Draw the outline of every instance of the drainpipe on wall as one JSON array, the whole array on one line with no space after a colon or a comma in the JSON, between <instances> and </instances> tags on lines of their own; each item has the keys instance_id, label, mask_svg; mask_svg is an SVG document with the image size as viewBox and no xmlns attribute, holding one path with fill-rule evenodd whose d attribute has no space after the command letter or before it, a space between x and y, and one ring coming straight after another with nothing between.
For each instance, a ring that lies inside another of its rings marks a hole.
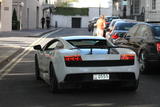
<instances>
[{"instance_id":1,"label":"drainpipe on wall","mask_svg":"<svg viewBox=\"0 0 160 107\"><path fill-rule=\"evenodd\" d=\"M99 1L99 17L101 14L101 1Z\"/></svg>"}]
</instances>

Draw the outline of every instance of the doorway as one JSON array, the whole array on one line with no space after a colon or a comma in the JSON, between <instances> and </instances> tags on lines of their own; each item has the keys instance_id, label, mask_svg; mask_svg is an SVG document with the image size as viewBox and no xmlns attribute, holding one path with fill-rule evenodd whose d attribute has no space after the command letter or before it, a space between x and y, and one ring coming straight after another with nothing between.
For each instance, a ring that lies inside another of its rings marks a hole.
<instances>
[{"instance_id":1,"label":"doorway","mask_svg":"<svg viewBox=\"0 0 160 107\"><path fill-rule=\"evenodd\" d=\"M81 28L81 18L72 18L72 28Z\"/></svg>"}]
</instances>

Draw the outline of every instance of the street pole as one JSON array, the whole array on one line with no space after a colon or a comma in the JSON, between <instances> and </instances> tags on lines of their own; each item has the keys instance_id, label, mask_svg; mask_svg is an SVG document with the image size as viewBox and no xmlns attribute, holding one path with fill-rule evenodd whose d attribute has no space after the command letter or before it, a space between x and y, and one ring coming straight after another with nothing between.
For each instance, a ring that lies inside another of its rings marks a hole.
<instances>
[{"instance_id":1,"label":"street pole","mask_svg":"<svg viewBox=\"0 0 160 107\"><path fill-rule=\"evenodd\" d=\"M127 5L126 1L127 3L127 0L123 0L123 18L127 18L126 17L127 6L125 5Z\"/></svg>"},{"instance_id":2,"label":"street pole","mask_svg":"<svg viewBox=\"0 0 160 107\"><path fill-rule=\"evenodd\" d=\"M101 0L99 2L99 17L101 14Z\"/></svg>"}]
</instances>

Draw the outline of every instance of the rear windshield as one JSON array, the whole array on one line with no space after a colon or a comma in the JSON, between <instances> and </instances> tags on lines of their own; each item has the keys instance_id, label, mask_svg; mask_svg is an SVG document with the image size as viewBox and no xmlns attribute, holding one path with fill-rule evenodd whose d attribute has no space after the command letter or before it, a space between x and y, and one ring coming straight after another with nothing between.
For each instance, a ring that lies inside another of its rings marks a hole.
<instances>
[{"instance_id":1,"label":"rear windshield","mask_svg":"<svg viewBox=\"0 0 160 107\"><path fill-rule=\"evenodd\" d=\"M119 19L119 17L107 17L105 20L108 22L110 22L114 19Z\"/></svg>"},{"instance_id":2,"label":"rear windshield","mask_svg":"<svg viewBox=\"0 0 160 107\"><path fill-rule=\"evenodd\" d=\"M80 39L82 40L67 40L70 44L78 48L100 48L110 46L112 45L108 42L106 41L108 40L103 40L93 39L87 40L89 39L82 39L84 40Z\"/></svg>"},{"instance_id":3,"label":"rear windshield","mask_svg":"<svg viewBox=\"0 0 160 107\"><path fill-rule=\"evenodd\" d=\"M160 38L160 26L153 26L153 31L155 35L155 36L159 36Z\"/></svg>"},{"instance_id":4,"label":"rear windshield","mask_svg":"<svg viewBox=\"0 0 160 107\"><path fill-rule=\"evenodd\" d=\"M115 26L117 27L114 29L119 30L124 30L128 31L131 27L135 25L137 23L117 23Z\"/></svg>"}]
</instances>

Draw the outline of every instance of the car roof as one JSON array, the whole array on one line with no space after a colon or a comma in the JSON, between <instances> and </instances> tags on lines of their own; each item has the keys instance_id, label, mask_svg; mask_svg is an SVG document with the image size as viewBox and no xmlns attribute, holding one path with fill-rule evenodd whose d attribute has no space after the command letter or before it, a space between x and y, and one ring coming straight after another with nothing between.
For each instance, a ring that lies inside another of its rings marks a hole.
<instances>
[{"instance_id":1,"label":"car roof","mask_svg":"<svg viewBox=\"0 0 160 107\"><path fill-rule=\"evenodd\" d=\"M139 23L136 21L132 21L134 22L130 21L121 20L119 21L115 21L117 22L113 25L123 24L127 23L125 24L130 23Z\"/></svg>"},{"instance_id":2,"label":"car roof","mask_svg":"<svg viewBox=\"0 0 160 107\"><path fill-rule=\"evenodd\" d=\"M64 37L58 37L61 39L68 40L72 40L85 39L98 39L107 40L103 37L97 36L68 36Z\"/></svg>"},{"instance_id":3,"label":"car roof","mask_svg":"<svg viewBox=\"0 0 160 107\"><path fill-rule=\"evenodd\" d=\"M141 24L151 26L160 26L160 24L152 23L147 23L143 22L145 23L138 23Z\"/></svg>"},{"instance_id":4,"label":"car roof","mask_svg":"<svg viewBox=\"0 0 160 107\"><path fill-rule=\"evenodd\" d=\"M94 17L90 20L96 20L100 17Z\"/></svg>"},{"instance_id":5,"label":"car roof","mask_svg":"<svg viewBox=\"0 0 160 107\"><path fill-rule=\"evenodd\" d=\"M114 18L119 18L119 16L104 16L107 18L113 17Z\"/></svg>"}]
</instances>

